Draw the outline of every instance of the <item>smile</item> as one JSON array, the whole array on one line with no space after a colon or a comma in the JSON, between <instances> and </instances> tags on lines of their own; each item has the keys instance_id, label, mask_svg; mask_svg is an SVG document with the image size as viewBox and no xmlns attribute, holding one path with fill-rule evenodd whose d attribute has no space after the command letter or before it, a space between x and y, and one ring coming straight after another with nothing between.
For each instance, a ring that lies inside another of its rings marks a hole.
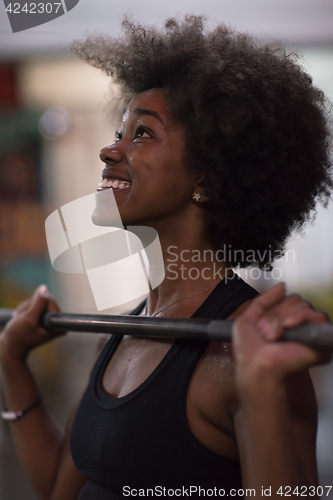
<instances>
[{"instance_id":1,"label":"smile","mask_svg":"<svg viewBox=\"0 0 333 500\"><path fill-rule=\"evenodd\" d=\"M127 181L115 179L110 179L104 178L99 184L97 191L99 191L112 188L113 190L120 189L120 190L128 188L131 186L131 183Z\"/></svg>"}]
</instances>

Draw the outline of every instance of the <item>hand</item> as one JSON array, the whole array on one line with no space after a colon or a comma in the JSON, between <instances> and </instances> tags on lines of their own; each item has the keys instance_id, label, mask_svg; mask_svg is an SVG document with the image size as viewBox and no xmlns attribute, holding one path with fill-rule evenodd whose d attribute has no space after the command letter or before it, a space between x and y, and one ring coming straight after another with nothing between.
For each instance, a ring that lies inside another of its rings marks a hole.
<instances>
[{"instance_id":1,"label":"hand","mask_svg":"<svg viewBox=\"0 0 333 500\"><path fill-rule=\"evenodd\" d=\"M249 307L244 311L234 323L233 332L233 349L237 368L236 377L236 384L239 394L245 396L247 391L263 384L281 384L289 376L317 364L327 362L331 359L331 354L318 351L296 342L277 342L286 329L298 326L306 322L317 323L330 323L326 314L316 310L299 296L295 294L286 297L285 284L278 284L264 294L253 300Z\"/></svg>"},{"instance_id":2,"label":"hand","mask_svg":"<svg viewBox=\"0 0 333 500\"><path fill-rule=\"evenodd\" d=\"M60 312L59 307L54 298L48 291L45 285L41 285L35 292L32 297L20 303L15 310L12 318L5 326L0 335L0 360L3 364L9 359L21 361L25 360L30 350L50 340L63 334L63 333L48 331L38 325L42 313L47 312Z\"/></svg>"}]
</instances>

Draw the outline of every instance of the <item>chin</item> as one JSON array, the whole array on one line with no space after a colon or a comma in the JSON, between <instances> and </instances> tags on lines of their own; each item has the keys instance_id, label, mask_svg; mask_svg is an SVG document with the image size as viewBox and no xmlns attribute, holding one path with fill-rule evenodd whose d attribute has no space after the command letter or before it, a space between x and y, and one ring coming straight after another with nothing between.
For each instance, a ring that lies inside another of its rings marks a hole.
<instances>
[{"instance_id":1,"label":"chin","mask_svg":"<svg viewBox=\"0 0 333 500\"><path fill-rule=\"evenodd\" d=\"M118 208L117 204L111 190L107 190L103 191L97 191L95 194L95 201L96 205L91 217L92 222L97 226L118 227L123 228L123 223Z\"/></svg>"}]
</instances>

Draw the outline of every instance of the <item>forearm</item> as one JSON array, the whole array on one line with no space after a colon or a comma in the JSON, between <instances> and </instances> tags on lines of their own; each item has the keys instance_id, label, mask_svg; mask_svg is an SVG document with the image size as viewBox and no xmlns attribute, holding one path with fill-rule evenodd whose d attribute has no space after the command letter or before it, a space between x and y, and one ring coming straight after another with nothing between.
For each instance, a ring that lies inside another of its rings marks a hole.
<instances>
[{"instance_id":1,"label":"forearm","mask_svg":"<svg viewBox=\"0 0 333 500\"><path fill-rule=\"evenodd\" d=\"M301 431L291 412L289 394L286 386L261 378L260 382L247 391L247 396L242 398L236 417L236 421L243 475L244 487L249 488L255 488L257 496L262 496L262 488L271 490L271 498L282 498L277 492L286 492L285 487L291 487L290 494L296 498L297 494L293 495L292 491L301 491L302 486L317 485L317 476L315 456L315 429L308 432L313 436L307 436L307 442L303 448L300 444L299 435Z\"/></svg>"},{"instance_id":2,"label":"forearm","mask_svg":"<svg viewBox=\"0 0 333 500\"><path fill-rule=\"evenodd\" d=\"M50 417L42 403L36 408L20 419L11 423L12 432L19 458L31 483L39 498L43 500L50 498L57 474L57 469L63 438L62 434ZM38 388L27 363L23 360L18 360L2 354L1 359L1 365L3 376L3 385L7 408L14 412L25 409L38 399L39 395Z\"/></svg>"},{"instance_id":3,"label":"forearm","mask_svg":"<svg viewBox=\"0 0 333 500\"><path fill-rule=\"evenodd\" d=\"M330 360L330 356L295 342L279 342L286 329L293 328L308 322L313 323L324 324L328 322L326 314L314 309L298 295L286 296L284 284L278 284L262 295L256 298L233 325L233 350L236 363L235 383L239 406L235 420L237 439L241 458L243 479L246 487L256 487L257 495L261 496L261 487L272 488L272 497L281 500L281 496L313 496L318 480L316 458L317 405L313 387L308 372L309 367Z\"/></svg>"}]
</instances>

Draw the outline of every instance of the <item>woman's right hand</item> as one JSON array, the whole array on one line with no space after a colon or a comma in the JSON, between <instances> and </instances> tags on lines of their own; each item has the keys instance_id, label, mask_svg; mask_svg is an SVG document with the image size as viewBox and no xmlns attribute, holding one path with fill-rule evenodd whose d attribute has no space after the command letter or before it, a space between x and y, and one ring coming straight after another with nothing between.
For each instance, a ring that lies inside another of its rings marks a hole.
<instances>
[{"instance_id":1,"label":"woman's right hand","mask_svg":"<svg viewBox=\"0 0 333 500\"><path fill-rule=\"evenodd\" d=\"M12 318L5 326L0 335L0 360L2 364L9 360L24 361L31 350L36 347L63 334L63 333L48 331L38 325L42 313L47 312L60 312L60 309L54 298L48 291L46 285L42 285L36 289L32 297L19 303L13 314Z\"/></svg>"}]
</instances>

